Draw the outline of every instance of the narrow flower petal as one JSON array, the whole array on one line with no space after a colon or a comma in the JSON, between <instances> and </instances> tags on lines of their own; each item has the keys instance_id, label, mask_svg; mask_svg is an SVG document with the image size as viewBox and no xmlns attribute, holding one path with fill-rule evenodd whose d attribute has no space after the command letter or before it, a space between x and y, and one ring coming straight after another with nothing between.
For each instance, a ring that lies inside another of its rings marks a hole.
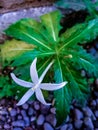
<instances>
[{"instance_id":1,"label":"narrow flower petal","mask_svg":"<svg viewBox=\"0 0 98 130\"><path fill-rule=\"evenodd\" d=\"M39 83L41 83L48 70L49 70L53 63L53 60L46 68L42 74L39 79Z\"/></svg>"},{"instance_id":2,"label":"narrow flower petal","mask_svg":"<svg viewBox=\"0 0 98 130\"><path fill-rule=\"evenodd\" d=\"M68 83L66 82L61 82L63 83L56 84L48 83L44 83L40 84L40 88L44 90L49 90L50 91L57 90L63 87Z\"/></svg>"},{"instance_id":3,"label":"narrow flower petal","mask_svg":"<svg viewBox=\"0 0 98 130\"><path fill-rule=\"evenodd\" d=\"M25 103L34 93L34 90L33 92L32 88L28 90L20 100L16 105L20 106L21 105Z\"/></svg>"},{"instance_id":4,"label":"narrow flower petal","mask_svg":"<svg viewBox=\"0 0 98 130\"><path fill-rule=\"evenodd\" d=\"M52 105L50 103L46 103L46 101L45 101L42 93L40 89L41 88L37 88L35 92L36 96L36 97L42 104L47 105Z\"/></svg>"},{"instance_id":5,"label":"narrow flower petal","mask_svg":"<svg viewBox=\"0 0 98 130\"><path fill-rule=\"evenodd\" d=\"M30 67L30 75L33 82L36 83L38 82L38 74L36 68L36 66L37 58L35 58Z\"/></svg>"},{"instance_id":6,"label":"narrow flower petal","mask_svg":"<svg viewBox=\"0 0 98 130\"><path fill-rule=\"evenodd\" d=\"M29 88L34 86L33 83L28 82L20 79L16 77L14 73L11 73L11 76L15 83L16 83L21 86Z\"/></svg>"}]
</instances>

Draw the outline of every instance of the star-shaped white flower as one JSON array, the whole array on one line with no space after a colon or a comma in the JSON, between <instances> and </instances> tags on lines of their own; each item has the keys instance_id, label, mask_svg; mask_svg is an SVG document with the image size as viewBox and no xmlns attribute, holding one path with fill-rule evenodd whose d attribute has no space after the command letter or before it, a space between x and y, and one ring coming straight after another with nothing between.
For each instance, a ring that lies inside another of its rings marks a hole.
<instances>
[{"instance_id":1,"label":"star-shaped white flower","mask_svg":"<svg viewBox=\"0 0 98 130\"><path fill-rule=\"evenodd\" d=\"M35 58L30 67L30 74L32 82L28 82L20 79L15 76L14 73L11 73L11 76L14 81L19 85L23 87L31 88L24 94L24 95L17 104L17 105L21 105L25 103L34 93L35 91L36 98L42 103L46 105L50 105L48 102L47 104L43 96L41 89L43 90L47 90L51 91L59 89L63 87L67 84L67 82L63 82L58 84L50 83L41 83L44 77L49 69L53 63L52 61L46 68L40 77L41 78L38 78L38 74L36 68L36 66L37 58Z\"/></svg>"}]
</instances>

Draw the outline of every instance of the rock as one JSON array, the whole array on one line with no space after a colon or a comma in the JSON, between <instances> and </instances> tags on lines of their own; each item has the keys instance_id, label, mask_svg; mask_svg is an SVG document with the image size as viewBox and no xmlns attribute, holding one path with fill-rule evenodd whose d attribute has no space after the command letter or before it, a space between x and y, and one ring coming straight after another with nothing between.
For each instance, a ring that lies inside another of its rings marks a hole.
<instances>
[{"instance_id":1,"label":"rock","mask_svg":"<svg viewBox=\"0 0 98 130\"><path fill-rule=\"evenodd\" d=\"M27 116L26 111L25 110L21 110L21 114L23 117Z\"/></svg>"},{"instance_id":2,"label":"rock","mask_svg":"<svg viewBox=\"0 0 98 130\"><path fill-rule=\"evenodd\" d=\"M83 114L79 109L75 108L73 111L75 120L79 120L83 118Z\"/></svg>"},{"instance_id":3,"label":"rock","mask_svg":"<svg viewBox=\"0 0 98 130\"><path fill-rule=\"evenodd\" d=\"M94 110L96 111L94 112L97 119L98 117L98 110Z\"/></svg>"},{"instance_id":4,"label":"rock","mask_svg":"<svg viewBox=\"0 0 98 130\"><path fill-rule=\"evenodd\" d=\"M42 125L44 123L45 117L41 114L40 116L39 114L37 121L37 125Z\"/></svg>"},{"instance_id":5,"label":"rock","mask_svg":"<svg viewBox=\"0 0 98 130\"><path fill-rule=\"evenodd\" d=\"M4 124L4 129L10 129L10 125L8 124Z\"/></svg>"},{"instance_id":6,"label":"rock","mask_svg":"<svg viewBox=\"0 0 98 130\"><path fill-rule=\"evenodd\" d=\"M14 121L12 122L12 126L17 127L25 127L25 122L22 120L17 120L19 121Z\"/></svg>"},{"instance_id":7,"label":"rock","mask_svg":"<svg viewBox=\"0 0 98 130\"><path fill-rule=\"evenodd\" d=\"M56 108L51 108L50 111L52 114L56 114Z\"/></svg>"},{"instance_id":8,"label":"rock","mask_svg":"<svg viewBox=\"0 0 98 130\"><path fill-rule=\"evenodd\" d=\"M85 126L91 129L92 130L94 130L94 126L92 120L91 121L90 117L86 117L84 120L84 122Z\"/></svg>"},{"instance_id":9,"label":"rock","mask_svg":"<svg viewBox=\"0 0 98 130\"><path fill-rule=\"evenodd\" d=\"M86 116L90 117L94 115L92 111L89 107L85 107L82 109L85 115Z\"/></svg>"},{"instance_id":10,"label":"rock","mask_svg":"<svg viewBox=\"0 0 98 130\"><path fill-rule=\"evenodd\" d=\"M12 129L14 130L24 130L21 128L16 127L14 128Z\"/></svg>"},{"instance_id":11,"label":"rock","mask_svg":"<svg viewBox=\"0 0 98 130\"><path fill-rule=\"evenodd\" d=\"M26 128L28 126L30 126L30 121L29 117L25 117L23 118L24 120Z\"/></svg>"},{"instance_id":12,"label":"rock","mask_svg":"<svg viewBox=\"0 0 98 130\"><path fill-rule=\"evenodd\" d=\"M17 113L16 109L12 109L9 111L11 117L12 116L16 116L17 114Z\"/></svg>"},{"instance_id":13,"label":"rock","mask_svg":"<svg viewBox=\"0 0 98 130\"><path fill-rule=\"evenodd\" d=\"M22 115L18 115L17 118L19 120L23 119L22 118Z\"/></svg>"},{"instance_id":14,"label":"rock","mask_svg":"<svg viewBox=\"0 0 98 130\"><path fill-rule=\"evenodd\" d=\"M96 102L97 101L93 100L90 102L90 106L93 108L97 107L96 106Z\"/></svg>"},{"instance_id":15,"label":"rock","mask_svg":"<svg viewBox=\"0 0 98 130\"><path fill-rule=\"evenodd\" d=\"M67 130L68 124L64 124L66 125L61 126L60 130Z\"/></svg>"},{"instance_id":16,"label":"rock","mask_svg":"<svg viewBox=\"0 0 98 130\"><path fill-rule=\"evenodd\" d=\"M73 130L73 125L72 124L68 124L67 130Z\"/></svg>"},{"instance_id":17,"label":"rock","mask_svg":"<svg viewBox=\"0 0 98 130\"><path fill-rule=\"evenodd\" d=\"M47 114L49 113L50 106L49 105L45 105L41 104L41 113L46 115Z\"/></svg>"},{"instance_id":18,"label":"rock","mask_svg":"<svg viewBox=\"0 0 98 130\"><path fill-rule=\"evenodd\" d=\"M22 105L22 108L26 110L29 108L29 105L26 103Z\"/></svg>"},{"instance_id":19,"label":"rock","mask_svg":"<svg viewBox=\"0 0 98 130\"><path fill-rule=\"evenodd\" d=\"M54 129L50 124L46 122L45 124L44 122L44 130L54 130Z\"/></svg>"},{"instance_id":20,"label":"rock","mask_svg":"<svg viewBox=\"0 0 98 130\"><path fill-rule=\"evenodd\" d=\"M32 107L29 107L28 111L28 115L31 116L33 115L34 111Z\"/></svg>"},{"instance_id":21,"label":"rock","mask_svg":"<svg viewBox=\"0 0 98 130\"><path fill-rule=\"evenodd\" d=\"M75 120L74 123L75 128L80 130L82 126L83 122L82 120Z\"/></svg>"},{"instance_id":22,"label":"rock","mask_svg":"<svg viewBox=\"0 0 98 130\"><path fill-rule=\"evenodd\" d=\"M55 116L56 115L50 114L46 116L46 121L50 123L51 125L56 126L57 121Z\"/></svg>"},{"instance_id":23,"label":"rock","mask_svg":"<svg viewBox=\"0 0 98 130\"><path fill-rule=\"evenodd\" d=\"M35 110L39 110L40 109L40 105L38 101L36 101L35 100L34 105Z\"/></svg>"}]
</instances>

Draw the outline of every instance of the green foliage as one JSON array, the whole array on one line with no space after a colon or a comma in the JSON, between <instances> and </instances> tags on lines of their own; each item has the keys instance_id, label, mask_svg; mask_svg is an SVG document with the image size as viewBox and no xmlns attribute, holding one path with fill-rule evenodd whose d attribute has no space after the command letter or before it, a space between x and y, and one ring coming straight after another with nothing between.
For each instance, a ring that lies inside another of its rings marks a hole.
<instances>
[{"instance_id":1,"label":"green foliage","mask_svg":"<svg viewBox=\"0 0 98 130\"><path fill-rule=\"evenodd\" d=\"M93 75L96 76L96 68L93 61L94 61L93 57L86 52L79 44L79 43L83 44L87 42L91 41L97 37L98 35L98 19L95 19L88 22L89 23L78 24L71 28L66 30L67 31L60 35L59 36L59 32L61 28L60 23L61 15L59 11L55 11L48 14L41 16L41 21L39 22L32 19L23 19L12 25L5 31L7 35L9 35L21 40L36 46L33 50L26 51L20 55L11 62L11 66L15 66L16 67L15 74L28 81L30 80L27 72L30 65L32 61L35 57L38 57L38 61L37 68L39 75L51 61L52 60L54 60L53 68L49 71L53 73L55 82L59 83L64 81L68 81L68 85L63 88L54 92L55 104L57 112L58 125L59 124L63 122L70 110L70 104L72 100L72 99L76 99L80 104L84 104L84 103L87 98L89 94L89 89L88 84L85 78L81 76L80 71L81 69L85 69L88 73ZM45 80L49 82L51 73L48 73L49 78L48 76ZM28 69L25 71L26 67Z\"/></svg>"}]
</instances>

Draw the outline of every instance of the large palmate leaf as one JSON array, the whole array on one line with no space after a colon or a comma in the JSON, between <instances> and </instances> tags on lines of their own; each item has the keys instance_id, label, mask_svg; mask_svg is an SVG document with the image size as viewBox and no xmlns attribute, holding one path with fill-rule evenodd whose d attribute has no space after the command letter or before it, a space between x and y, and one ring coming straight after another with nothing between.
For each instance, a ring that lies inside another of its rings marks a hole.
<instances>
[{"instance_id":1,"label":"large palmate leaf","mask_svg":"<svg viewBox=\"0 0 98 130\"><path fill-rule=\"evenodd\" d=\"M87 81L82 77L80 73L81 69L87 70L86 71L90 74L96 76L96 68L94 64L92 56L90 56L87 52L83 50L82 46L79 46L79 43L83 44L93 40L94 39L98 36L98 20L97 18L86 23L78 24L66 30L63 34L59 35L60 28L60 21L61 15L59 11L55 11L48 14L41 16L41 20L42 21L38 22L32 19L25 19L21 20L14 24L9 27L5 32L9 35L27 42L27 44L30 43L36 47L32 50L26 51L22 54L14 59L11 63L11 65L16 67L15 73L19 76L19 69L20 71L21 77L28 80L27 72L25 70L21 70L24 68L28 69L28 67L32 61L35 57L38 57L38 61L37 68L39 71L39 75L51 61L52 60L54 60L53 68L54 67L52 74L54 73L54 77L51 76L53 79L49 78L50 77L51 73L46 74L48 78L46 78L45 81L50 82L55 80L55 82L59 83L64 81L68 81L68 84L61 89L54 92L54 96L56 103L55 101L57 120L58 118L58 124L60 124L63 122L70 110L70 104L72 101L72 99L74 99L81 104L86 100L89 92Z\"/></svg>"}]
</instances>

